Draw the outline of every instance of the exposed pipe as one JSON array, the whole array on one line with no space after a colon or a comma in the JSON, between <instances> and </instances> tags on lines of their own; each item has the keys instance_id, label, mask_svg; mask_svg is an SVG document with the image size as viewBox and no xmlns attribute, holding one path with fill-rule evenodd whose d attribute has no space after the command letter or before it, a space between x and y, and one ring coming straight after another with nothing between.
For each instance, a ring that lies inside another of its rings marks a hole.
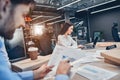
<instances>
[{"instance_id":1,"label":"exposed pipe","mask_svg":"<svg viewBox=\"0 0 120 80\"><path fill-rule=\"evenodd\" d=\"M47 24L50 25L57 23L64 21L65 21L65 19L61 19L63 20L60 20L50 23ZM68 18L70 19L74 19L76 17L70 17L72 18Z\"/></svg>"},{"instance_id":2,"label":"exposed pipe","mask_svg":"<svg viewBox=\"0 0 120 80\"><path fill-rule=\"evenodd\" d=\"M53 20L60 18L62 17L60 16L56 17L55 17L42 22L38 23L35 24L40 24Z\"/></svg>"},{"instance_id":3,"label":"exposed pipe","mask_svg":"<svg viewBox=\"0 0 120 80\"><path fill-rule=\"evenodd\" d=\"M49 5L48 5L36 4L36 6L41 7L52 8L56 8L56 7Z\"/></svg>"},{"instance_id":4,"label":"exposed pipe","mask_svg":"<svg viewBox=\"0 0 120 80\"><path fill-rule=\"evenodd\" d=\"M67 7L76 3L82 0L78 0L73 2L72 2L68 4L58 8L56 9L59 10L63 8Z\"/></svg>"},{"instance_id":5,"label":"exposed pipe","mask_svg":"<svg viewBox=\"0 0 120 80\"><path fill-rule=\"evenodd\" d=\"M96 13L105 11L116 8L120 7L120 5L116 5L118 6L115 6L108 8L103 9L96 11L91 12L91 14L95 14Z\"/></svg>"},{"instance_id":6,"label":"exposed pipe","mask_svg":"<svg viewBox=\"0 0 120 80\"><path fill-rule=\"evenodd\" d=\"M103 5L116 1L117 0L113 0L109 1L96 5L83 9L77 10L77 12L79 12L90 9L96 7Z\"/></svg>"},{"instance_id":7,"label":"exposed pipe","mask_svg":"<svg viewBox=\"0 0 120 80\"><path fill-rule=\"evenodd\" d=\"M32 19L32 21L42 17L49 17L47 18L51 17L55 17L53 16L46 16L40 15L42 16L37 16L37 17Z\"/></svg>"}]
</instances>

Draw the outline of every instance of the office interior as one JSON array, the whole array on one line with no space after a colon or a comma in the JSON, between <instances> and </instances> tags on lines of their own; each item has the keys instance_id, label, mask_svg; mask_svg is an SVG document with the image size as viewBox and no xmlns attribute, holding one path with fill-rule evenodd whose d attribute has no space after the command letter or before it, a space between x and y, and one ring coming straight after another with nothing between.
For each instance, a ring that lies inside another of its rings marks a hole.
<instances>
[{"instance_id":1,"label":"office interior","mask_svg":"<svg viewBox=\"0 0 120 80\"><path fill-rule=\"evenodd\" d=\"M26 25L26 26L21 29L16 30L15 34L13 39L9 41L7 40L5 40L6 46L7 52L8 50L8 55L12 62L14 63L18 61L22 61L23 59L27 59L29 58L28 51L29 53L28 48L33 47L37 47L40 56L44 56L51 55L54 50L57 40L57 38L62 27L65 22L71 22L74 26L73 32L71 36L78 44L83 44L81 45L92 43L94 40L96 35L97 36L99 37L98 42L105 43L105 42L118 43L118 45L120 41L115 39L112 31L112 26L113 28L114 24L117 24L118 33L114 35L117 35L119 39L120 37L120 1L118 0L34 0L36 1L35 8L25 17ZM17 51L19 55L12 55L16 53ZM21 33L21 37L19 38L16 36L20 35ZM20 51L19 53L18 50ZM22 49L21 47L22 45Z\"/></svg>"}]
</instances>

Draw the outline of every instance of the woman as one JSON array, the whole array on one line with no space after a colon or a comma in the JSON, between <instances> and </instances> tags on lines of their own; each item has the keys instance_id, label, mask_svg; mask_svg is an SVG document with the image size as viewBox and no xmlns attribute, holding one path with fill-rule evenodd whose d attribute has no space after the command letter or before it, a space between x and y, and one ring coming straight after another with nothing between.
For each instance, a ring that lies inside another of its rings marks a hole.
<instances>
[{"instance_id":1,"label":"woman","mask_svg":"<svg viewBox=\"0 0 120 80\"><path fill-rule=\"evenodd\" d=\"M63 27L60 32L59 37L58 35L58 40L57 44L60 45L61 45L65 47L70 47L75 48L82 47L82 45L77 46L77 42L74 41L71 36L70 36L73 31L73 25L70 23L65 23Z\"/></svg>"}]
</instances>

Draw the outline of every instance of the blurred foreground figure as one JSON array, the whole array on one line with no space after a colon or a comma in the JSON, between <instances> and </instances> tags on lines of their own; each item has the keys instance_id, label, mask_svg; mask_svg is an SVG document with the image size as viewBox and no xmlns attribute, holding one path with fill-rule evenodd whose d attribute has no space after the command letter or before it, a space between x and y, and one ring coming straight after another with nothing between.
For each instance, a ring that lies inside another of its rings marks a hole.
<instances>
[{"instance_id":1,"label":"blurred foreground figure","mask_svg":"<svg viewBox=\"0 0 120 80\"><path fill-rule=\"evenodd\" d=\"M18 73L12 72L11 69L11 64L10 64L8 56L5 48L4 41L3 39L12 39L16 28L22 25L23 26L25 25L24 16L29 12L30 8L32 8L35 4L34 0L0 0L0 80L34 80L43 78L47 73L51 71L51 68L54 66L50 66L44 65L37 69L38 70L24 72ZM67 75L68 72L71 66L65 61L62 61L59 66L57 70L57 73L56 80L67 80L69 79Z\"/></svg>"}]
</instances>

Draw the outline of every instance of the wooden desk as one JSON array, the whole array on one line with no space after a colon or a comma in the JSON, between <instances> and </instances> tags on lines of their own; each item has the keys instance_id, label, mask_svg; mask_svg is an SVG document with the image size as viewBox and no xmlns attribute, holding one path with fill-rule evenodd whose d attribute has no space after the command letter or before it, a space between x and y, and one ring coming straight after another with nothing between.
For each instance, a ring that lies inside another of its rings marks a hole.
<instances>
[{"instance_id":1,"label":"wooden desk","mask_svg":"<svg viewBox=\"0 0 120 80\"><path fill-rule=\"evenodd\" d=\"M104 62L104 59L101 59L101 61L89 63L85 63L88 64L93 65L98 67L111 71L119 73L118 74L118 75L108 80L120 80L120 67L118 66L117 66L107 63ZM97 45L95 49L91 49L87 50L84 51L92 52L96 52L98 50L105 50L106 45L109 45L106 43L104 43L100 42L102 43L97 43ZM74 77L73 76L72 80L88 80L88 79L76 73ZM109 50L109 51L113 51L112 50L120 52L120 43L117 43L113 42L115 43L109 42L109 44L115 44L117 45L117 48ZM86 64L81 64L83 65L79 65L82 66ZM102 45L102 46L101 47L101 45ZM92 54L91 53L91 55L92 55Z\"/></svg>"},{"instance_id":2,"label":"wooden desk","mask_svg":"<svg viewBox=\"0 0 120 80\"><path fill-rule=\"evenodd\" d=\"M23 60L19 62L18 62L11 64L16 67L17 67L17 69L21 70L19 71L24 71L37 68L38 67L42 64L48 61L50 57L51 56L44 56L46 57L40 56L38 60L34 61L29 60L31 59L24 60L26 61ZM104 62L104 59L100 59L102 60L98 62L86 63L87 64L93 65L98 67L103 68L107 70L113 71L118 73L118 75L110 79L111 80L120 80L120 67L118 66L112 65ZM76 73L75 76L70 80L88 80L88 79L84 77L79 75L79 74ZM105 46L103 47L104 46L99 46L97 45L95 49L85 50L86 51L90 52L94 52L98 50L105 50ZM120 47L116 48L111 50L116 50L120 49ZM79 65L82 66L86 64L81 64L83 65ZM52 80L54 79L50 79L48 80ZM119 45L118 42L117 45ZM102 42L101 44L103 44Z\"/></svg>"},{"instance_id":3,"label":"wooden desk","mask_svg":"<svg viewBox=\"0 0 120 80\"><path fill-rule=\"evenodd\" d=\"M29 59L31 58L23 60L13 63L12 64L12 69L15 71L24 71L33 70L41 66L42 64L47 63L50 58L50 55L46 55L48 56L38 56L38 59L34 60Z\"/></svg>"}]
</instances>

